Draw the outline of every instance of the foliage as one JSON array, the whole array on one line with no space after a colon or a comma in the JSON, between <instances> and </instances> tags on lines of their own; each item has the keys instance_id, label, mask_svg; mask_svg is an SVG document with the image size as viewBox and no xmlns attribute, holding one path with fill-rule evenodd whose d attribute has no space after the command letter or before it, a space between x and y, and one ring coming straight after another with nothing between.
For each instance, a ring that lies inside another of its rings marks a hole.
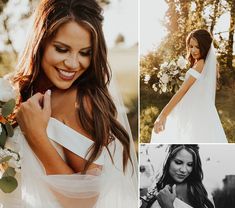
<instances>
[{"instance_id":1,"label":"foliage","mask_svg":"<svg viewBox=\"0 0 235 208\"><path fill-rule=\"evenodd\" d=\"M234 37L234 31L235 9L235 1L230 0L226 1L216 0L194 0L190 1L180 0L165 0L169 8L165 13L164 24L167 30L167 34L159 46L140 59L140 98L141 102L140 111L140 142L149 142L152 127L158 113L166 104L182 83L182 79L186 71L186 66L177 73L176 64L179 57L186 57L186 37L193 29L207 29L214 35L214 44L217 49L217 53L220 72L220 78L218 86L220 90L218 93L216 103L225 132L229 142L235 142L235 130L234 106L235 100L234 96L235 80L235 56L231 56L231 49L234 45L234 41L230 38ZM230 27L225 31L220 31L215 33L215 27L220 17L226 13L229 13ZM151 111L151 118L146 115L146 111ZM154 105L156 110L156 116L152 111ZM152 120L152 123L145 122ZM231 67L231 61L233 61L233 65Z\"/></svg>"},{"instance_id":2,"label":"foliage","mask_svg":"<svg viewBox=\"0 0 235 208\"><path fill-rule=\"evenodd\" d=\"M218 60L220 65L222 84L232 86L235 79L235 71L234 66L228 65L234 57L231 58L231 49L233 45L232 40L228 40L225 34L228 34L230 38L231 38L235 28L233 25L234 24L235 14L233 14L232 9L235 5L234 1L227 1L195 0L191 1L179 0L165 0L168 5L168 9L165 16L165 26L168 32L165 38L161 43L158 48L141 58L140 63L140 71L141 81L146 82L146 78L148 80L148 84L153 87L151 89L158 92L156 93L168 92L172 91L172 85L170 84L162 91L156 90L156 86L152 86L155 83L159 84L157 76L159 72L160 64L176 60L181 56L186 56L186 49L185 40L188 33L193 30L201 28L208 29L213 35L215 26L219 18L226 12L230 11L230 28L226 31L218 32L214 34L216 48L218 48ZM175 87L177 90L182 82L176 82ZM175 80L179 79L176 75Z\"/></svg>"},{"instance_id":3,"label":"foliage","mask_svg":"<svg viewBox=\"0 0 235 208\"><path fill-rule=\"evenodd\" d=\"M9 193L13 191L17 188L18 184L16 179L15 178L16 171L21 168L20 167L20 158L19 154L15 152L10 149L5 147L6 143L8 137L12 137L14 135L14 131L12 126L15 124L14 117L14 112L16 101L15 103L16 95L15 90L13 89L8 81L2 78L0 78L0 84L1 88L0 97L0 188L3 192L8 193Z\"/></svg>"},{"instance_id":4,"label":"foliage","mask_svg":"<svg viewBox=\"0 0 235 208\"><path fill-rule=\"evenodd\" d=\"M231 187L225 186L222 190L218 189L214 191L213 196L216 208L234 208L235 206L235 197L234 199L235 192L235 188L230 186Z\"/></svg>"},{"instance_id":5,"label":"foliage","mask_svg":"<svg viewBox=\"0 0 235 208\"><path fill-rule=\"evenodd\" d=\"M154 122L154 118L156 118L159 111L156 107L149 107L141 111L140 120L141 120L140 127L140 142L145 143L151 142L150 141L150 139L153 126Z\"/></svg>"}]
</instances>

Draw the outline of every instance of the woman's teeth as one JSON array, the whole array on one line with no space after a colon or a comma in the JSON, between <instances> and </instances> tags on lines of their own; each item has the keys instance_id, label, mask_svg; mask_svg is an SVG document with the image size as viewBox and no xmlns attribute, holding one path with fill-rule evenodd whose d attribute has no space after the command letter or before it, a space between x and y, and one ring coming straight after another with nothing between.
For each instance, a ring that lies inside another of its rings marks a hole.
<instances>
[{"instance_id":1,"label":"woman's teeth","mask_svg":"<svg viewBox=\"0 0 235 208\"><path fill-rule=\"evenodd\" d=\"M60 73L65 76L70 77L75 75L75 72L68 72L61 70L59 70Z\"/></svg>"}]
</instances>

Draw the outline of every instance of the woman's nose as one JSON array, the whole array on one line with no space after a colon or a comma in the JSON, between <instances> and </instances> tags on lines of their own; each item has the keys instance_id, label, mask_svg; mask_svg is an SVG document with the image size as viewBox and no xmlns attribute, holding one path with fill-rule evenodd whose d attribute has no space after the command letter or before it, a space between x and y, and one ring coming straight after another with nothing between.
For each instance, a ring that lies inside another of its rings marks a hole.
<instances>
[{"instance_id":1,"label":"woman's nose","mask_svg":"<svg viewBox=\"0 0 235 208\"><path fill-rule=\"evenodd\" d=\"M191 49L192 53L194 53L196 49L194 48Z\"/></svg>"},{"instance_id":2,"label":"woman's nose","mask_svg":"<svg viewBox=\"0 0 235 208\"><path fill-rule=\"evenodd\" d=\"M79 65L79 60L77 56L73 55L72 55L68 57L64 60L64 65L70 69L74 69L73 70L78 68L80 64Z\"/></svg>"},{"instance_id":3,"label":"woman's nose","mask_svg":"<svg viewBox=\"0 0 235 208\"><path fill-rule=\"evenodd\" d=\"M180 171L183 173L185 173L187 170L186 166L182 165L180 168Z\"/></svg>"}]
</instances>

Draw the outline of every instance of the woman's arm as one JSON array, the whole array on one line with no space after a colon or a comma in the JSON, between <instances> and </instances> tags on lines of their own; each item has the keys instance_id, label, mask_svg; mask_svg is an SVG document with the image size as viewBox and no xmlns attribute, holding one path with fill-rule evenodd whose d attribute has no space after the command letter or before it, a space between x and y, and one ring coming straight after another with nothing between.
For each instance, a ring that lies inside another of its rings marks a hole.
<instances>
[{"instance_id":1,"label":"woman's arm","mask_svg":"<svg viewBox=\"0 0 235 208\"><path fill-rule=\"evenodd\" d=\"M21 106L16 116L18 123L29 144L33 151L42 163L44 167L47 174L70 174L74 173L74 172L59 155L53 146L50 142L47 135L46 130L51 113L51 108L50 91L46 91L45 95L38 93L33 96L25 102L21 104Z\"/></svg>"},{"instance_id":2,"label":"woman's arm","mask_svg":"<svg viewBox=\"0 0 235 208\"><path fill-rule=\"evenodd\" d=\"M164 130L165 128L165 124L167 117L170 113L183 97L190 88L194 83L196 80L197 79L192 76L190 76L188 80L183 83L183 84L173 97L171 99L161 112L154 124L154 131L157 133ZM198 61L194 67L194 69L200 73L201 73L202 70L204 65L204 59L203 61L202 59Z\"/></svg>"}]
</instances>

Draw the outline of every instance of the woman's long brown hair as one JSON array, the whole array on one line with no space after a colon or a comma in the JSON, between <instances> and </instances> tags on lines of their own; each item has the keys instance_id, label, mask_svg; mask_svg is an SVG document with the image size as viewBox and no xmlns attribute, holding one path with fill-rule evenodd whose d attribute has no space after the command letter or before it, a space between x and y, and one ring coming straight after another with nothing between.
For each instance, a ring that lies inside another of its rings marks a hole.
<instances>
[{"instance_id":1,"label":"woman's long brown hair","mask_svg":"<svg viewBox=\"0 0 235 208\"><path fill-rule=\"evenodd\" d=\"M24 101L30 97L30 89L34 84L35 80L39 74L41 69L41 62L43 54L43 45L55 35L61 25L70 21L74 21L85 27L91 32L92 40L92 56L89 68L76 80L74 84L80 90L77 90L78 115L83 129L89 133L95 141L91 149L84 171L85 173L89 166L100 154L103 147L108 145L110 138L117 138L121 143L123 147L123 171L125 171L128 160L131 161L130 152L130 138L128 134L121 124L117 120L117 111L108 90L108 85L111 78L111 72L107 62L107 52L106 45L102 29L103 16L101 15L102 10L95 0L42 0L37 8L33 27L33 31L22 54L17 68L17 72L13 80L18 86ZM88 97L92 108L92 114L88 109L86 103Z\"/></svg>"},{"instance_id":2,"label":"woman's long brown hair","mask_svg":"<svg viewBox=\"0 0 235 208\"><path fill-rule=\"evenodd\" d=\"M213 40L211 35L207 30L203 29L193 30L187 37L186 40L187 53L188 59L190 63L190 67L194 66L195 60L192 56L190 52L190 51L189 45L191 38L195 38L197 40L199 47L201 57L199 58L205 60L211 46L212 40Z\"/></svg>"}]
</instances>

